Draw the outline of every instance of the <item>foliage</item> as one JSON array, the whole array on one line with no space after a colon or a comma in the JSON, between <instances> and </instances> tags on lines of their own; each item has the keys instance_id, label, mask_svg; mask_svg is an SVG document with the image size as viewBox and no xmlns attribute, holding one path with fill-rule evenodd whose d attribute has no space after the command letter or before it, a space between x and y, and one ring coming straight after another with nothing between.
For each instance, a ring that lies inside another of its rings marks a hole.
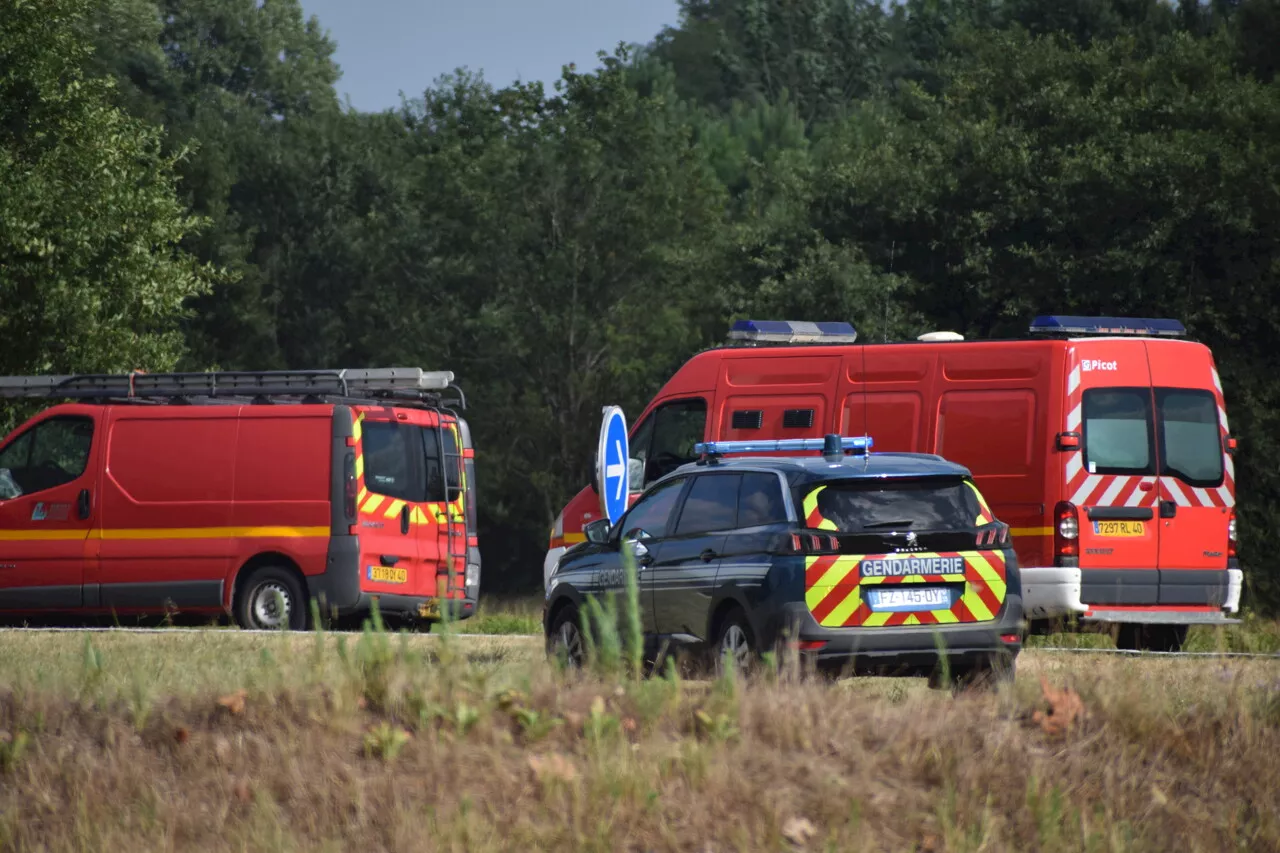
<instances>
[{"instance_id":1,"label":"foliage","mask_svg":"<svg viewBox=\"0 0 1280 853\"><path fill-rule=\"evenodd\" d=\"M0 303L0 370L84 370L173 364L250 368L412 364L454 370L467 393L477 445L486 593L536 588L548 525L587 478L600 405L617 402L634 416L678 365L743 315L853 320L866 340L896 340L941 327L980 337L1019 333L1030 315L1044 309L1177 316L1216 353L1240 450L1238 469L1244 556L1255 603L1280 604L1280 576L1251 562L1280 513L1280 474L1261 462L1279 453L1276 280L1280 269L1280 91L1275 84L1276 0L1077 0L1053 5L1029 0L732 0L683 0L681 21L642 48L605 55L599 73L566 72L556 85L496 85L466 73L439 79L392 112L364 115L338 103L332 42L295 0L102 0L40 4L8 0L0 29Z\"/></svg>"}]
</instances>

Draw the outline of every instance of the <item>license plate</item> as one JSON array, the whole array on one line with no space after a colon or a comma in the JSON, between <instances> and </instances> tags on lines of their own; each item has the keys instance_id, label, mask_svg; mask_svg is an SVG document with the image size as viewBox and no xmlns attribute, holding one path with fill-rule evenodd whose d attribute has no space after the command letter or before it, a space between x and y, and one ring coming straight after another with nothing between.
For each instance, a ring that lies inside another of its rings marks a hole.
<instances>
[{"instance_id":1,"label":"license plate","mask_svg":"<svg viewBox=\"0 0 1280 853\"><path fill-rule=\"evenodd\" d=\"M895 586L871 589L868 592L868 603L872 611L905 611L910 612L949 609L952 607L952 590L946 587Z\"/></svg>"},{"instance_id":2,"label":"license plate","mask_svg":"<svg viewBox=\"0 0 1280 853\"><path fill-rule=\"evenodd\" d=\"M1145 524L1141 521L1092 521L1095 535L1111 537L1140 537L1145 535Z\"/></svg>"},{"instance_id":3,"label":"license plate","mask_svg":"<svg viewBox=\"0 0 1280 853\"><path fill-rule=\"evenodd\" d=\"M407 582L408 576L406 569L381 566L368 566L368 577L370 581L374 582L398 584L403 584Z\"/></svg>"}]
</instances>

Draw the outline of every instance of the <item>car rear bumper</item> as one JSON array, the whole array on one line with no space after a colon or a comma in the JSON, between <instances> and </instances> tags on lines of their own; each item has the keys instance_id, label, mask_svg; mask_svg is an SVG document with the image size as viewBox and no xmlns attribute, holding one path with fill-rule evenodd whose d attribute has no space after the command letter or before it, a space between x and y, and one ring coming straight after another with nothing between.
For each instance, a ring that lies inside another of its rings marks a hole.
<instances>
[{"instance_id":1,"label":"car rear bumper","mask_svg":"<svg viewBox=\"0 0 1280 853\"><path fill-rule=\"evenodd\" d=\"M782 614L783 624L794 626L791 636L796 637L806 657L817 662L820 667L871 671L932 669L944 658L953 666L989 661L994 654L1015 656L1021 651L1023 634L1021 598L1016 595L1009 595L999 616L990 622L966 624L864 628L826 628L818 624L803 601L785 605Z\"/></svg>"}]
</instances>

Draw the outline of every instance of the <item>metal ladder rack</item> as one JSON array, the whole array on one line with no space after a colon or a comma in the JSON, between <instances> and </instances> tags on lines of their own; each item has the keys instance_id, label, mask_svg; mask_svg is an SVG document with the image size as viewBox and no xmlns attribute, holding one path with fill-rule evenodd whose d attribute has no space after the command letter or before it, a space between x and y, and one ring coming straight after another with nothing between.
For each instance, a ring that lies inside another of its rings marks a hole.
<instances>
[{"instance_id":1,"label":"metal ladder rack","mask_svg":"<svg viewBox=\"0 0 1280 853\"><path fill-rule=\"evenodd\" d=\"M105 400L141 400L209 398L336 397L352 399L364 398L413 401L438 400L442 392L453 387L454 374L450 371L425 371L420 368L389 368L259 371L223 371L188 373L144 373L0 377L0 398L27 398Z\"/></svg>"}]
</instances>

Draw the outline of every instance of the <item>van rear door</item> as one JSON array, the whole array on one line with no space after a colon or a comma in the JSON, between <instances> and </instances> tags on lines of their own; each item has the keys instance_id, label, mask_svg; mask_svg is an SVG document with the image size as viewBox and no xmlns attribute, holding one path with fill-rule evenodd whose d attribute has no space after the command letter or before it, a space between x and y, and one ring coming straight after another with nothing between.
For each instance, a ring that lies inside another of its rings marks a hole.
<instances>
[{"instance_id":1,"label":"van rear door","mask_svg":"<svg viewBox=\"0 0 1280 853\"><path fill-rule=\"evenodd\" d=\"M1160 605L1221 605L1225 599L1229 517L1234 501L1234 487L1225 448L1226 416L1216 370L1209 350L1200 344L1155 340L1146 342L1152 379L1157 446L1160 461L1159 528Z\"/></svg>"},{"instance_id":2,"label":"van rear door","mask_svg":"<svg viewBox=\"0 0 1280 853\"><path fill-rule=\"evenodd\" d=\"M1156 518L1158 460L1153 417L1153 398L1145 341L1106 339L1072 342L1067 363L1068 431L1080 433L1082 451L1065 454L1065 493L1079 511L1079 562L1082 573L1081 600L1090 605L1157 605L1159 598L1159 539L1161 531Z\"/></svg>"},{"instance_id":3,"label":"van rear door","mask_svg":"<svg viewBox=\"0 0 1280 853\"><path fill-rule=\"evenodd\" d=\"M372 409L365 410L357 424L358 447L356 463L360 489L358 495L358 526L360 542L361 589L372 594L409 595L423 583L417 535L413 523L415 509L423 498L425 478L420 427L399 421L391 409Z\"/></svg>"}]
</instances>

